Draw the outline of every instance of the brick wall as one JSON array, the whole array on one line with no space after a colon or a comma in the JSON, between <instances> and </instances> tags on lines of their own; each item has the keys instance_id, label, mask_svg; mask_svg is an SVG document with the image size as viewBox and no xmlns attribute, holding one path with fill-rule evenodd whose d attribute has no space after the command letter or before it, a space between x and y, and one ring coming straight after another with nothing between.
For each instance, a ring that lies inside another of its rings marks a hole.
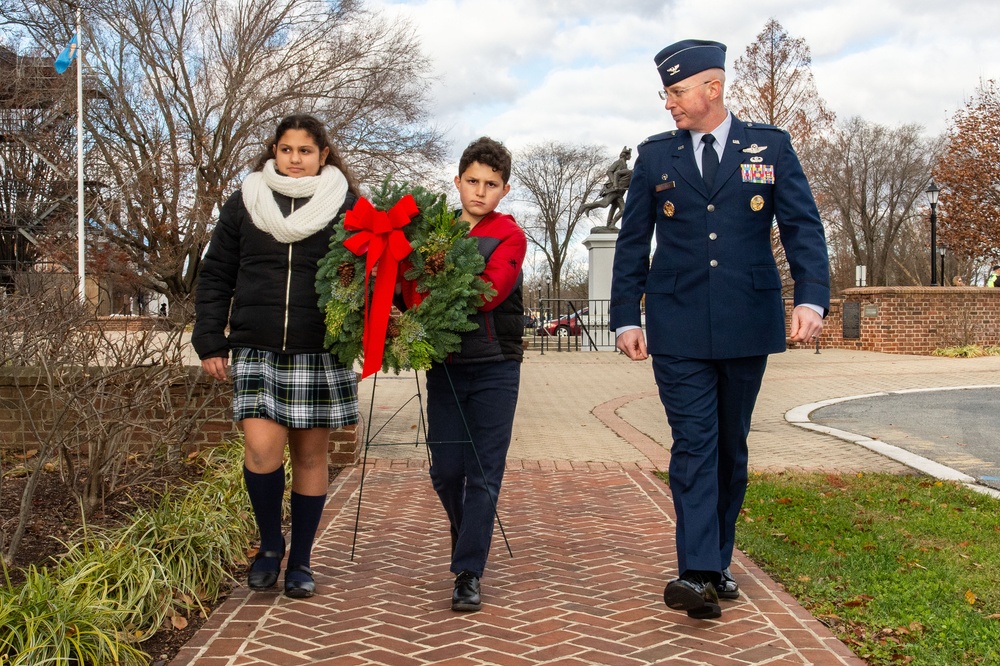
<instances>
[{"instance_id":1,"label":"brick wall","mask_svg":"<svg viewBox=\"0 0 1000 666\"><path fill-rule=\"evenodd\" d=\"M938 348L973 344L982 345L1000 345L1000 290L976 287L867 287L844 290L840 299L832 301L819 342L821 348L842 348L889 353L926 355ZM859 338L844 339L844 310L847 303L854 304L860 315ZM792 303L786 299L786 316L790 317ZM789 348L814 347L789 343Z\"/></svg>"},{"instance_id":2,"label":"brick wall","mask_svg":"<svg viewBox=\"0 0 1000 666\"><path fill-rule=\"evenodd\" d=\"M30 449L34 443L32 431L26 424L26 416L22 410L27 409L35 420L51 424L52 418L50 403L46 400L47 394L34 388L39 385L38 374L30 369L0 368L0 448L20 448L23 442ZM175 409L182 410L186 404L206 401L205 417L199 419L183 445L188 450L198 450L206 446L216 445L237 435L238 431L231 418L231 385L222 386L201 373L198 368L190 368L189 385L178 385L172 396ZM358 461L361 447L359 443L361 428L356 425L332 431L329 450L331 464L339 466L351 465ZM149 444L158 430L156 423L172 417L154 412L146 417L153 422L148 432L137 432L132 440L136 446Z\"/></svg>"}]
</instances>

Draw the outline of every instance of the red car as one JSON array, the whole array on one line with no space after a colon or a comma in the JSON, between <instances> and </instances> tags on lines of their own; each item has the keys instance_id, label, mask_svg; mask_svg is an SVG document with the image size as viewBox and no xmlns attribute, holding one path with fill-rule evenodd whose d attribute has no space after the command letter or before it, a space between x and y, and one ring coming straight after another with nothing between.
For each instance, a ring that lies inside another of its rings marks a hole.
<instances>
[{"instance_id":1,"label":"red car","mask_svg":"<svg viewBox=\"0 0 1000 666\"><path fill-rule=\"evenodd\" d=\"M578 336L581 334L581 328L579 316L586 316L589 312L589 308L585 307L581 311L561 316L557 319L549 320L536 329L537 334L542 335L552 335L561 337Z\"/></svg>"}]
</instances>

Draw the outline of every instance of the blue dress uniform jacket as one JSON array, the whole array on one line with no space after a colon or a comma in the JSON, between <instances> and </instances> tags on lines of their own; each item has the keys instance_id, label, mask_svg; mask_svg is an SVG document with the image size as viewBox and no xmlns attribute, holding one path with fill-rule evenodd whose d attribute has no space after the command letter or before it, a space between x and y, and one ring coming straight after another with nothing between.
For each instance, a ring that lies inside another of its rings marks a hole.
<instances>
[{"instance_id":1,"label":"blue dress uniform jacket","mask_svg":"<svg viewBox=\"0 0 1000 666\"><path fill-rule=\"evenodd\" d=\"M829 307L829 273L824 230L806 179L787 133L772 126L733 119L712 191L708 192L696 163L689 131L679 129L650 137L639 147L616 246L609 322L612 329L641 323L640 299L645 295L646 335L648 353L719 360L784 352L786 332L780 278L771 247L771 225L775 218L794 282L794 303ZM655 251L650 263L649 252L655 232Z\"/></svg>"}]
</instances>

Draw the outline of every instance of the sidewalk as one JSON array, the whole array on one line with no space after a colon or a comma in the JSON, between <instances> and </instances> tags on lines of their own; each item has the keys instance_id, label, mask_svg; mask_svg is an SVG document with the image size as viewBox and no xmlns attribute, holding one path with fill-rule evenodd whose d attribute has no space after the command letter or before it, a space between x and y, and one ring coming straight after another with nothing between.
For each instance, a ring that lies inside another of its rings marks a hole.
<instances>
[{"instance_id":1,"label":"sidewalk","mask_svg":"<svg viewBox=\"0 0 1000 666\"><path fill-rule=\"evenodd\" d=\"M427 475L427 458L422 444L415 444L420 421L413 376L378 375L373 402L371 378L362 384L362 413L372 412L373 433L398 411L369 448L354 559L351 552L362 466L343 470L332 486L313 560L318 590L313 599L295 602L279 594L236 589L170 665L425 664L863 664L840 642L740 552L731 566L743 592L739 601L724 602L721 620L699 622L664 607L662 588L676 573L672 508L667 487L651 472L668 464L669 430L656 394L649 363L633 363L614 353L528 353L522 370L521 394L499 511L514 557L509 556L498 529L483 584L484 610L469 615L451 612L447 525ZM1000 358L950 359L829 350L820 353L798 350L772 356L758 403L750 439L750 468L905 473L910 468L852 443L787 423L783 415L794 407L831 398L889 390L997 383Z\"/></svg>"}]
</instances>

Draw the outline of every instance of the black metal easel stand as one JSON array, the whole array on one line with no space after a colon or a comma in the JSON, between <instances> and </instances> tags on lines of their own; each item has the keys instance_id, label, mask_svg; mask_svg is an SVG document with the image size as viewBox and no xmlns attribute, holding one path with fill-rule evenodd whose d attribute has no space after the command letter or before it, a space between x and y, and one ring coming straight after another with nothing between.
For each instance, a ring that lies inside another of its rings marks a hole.
<instances>
[{"instance_id":1,"label":"black metal easel stand","mask_svg":"<svg viewBox=\"0 0 1000 666\"><path fill-rule=\"evenodd\" d=\"M417 370L414 370L414 379L416 387L416 393L408 399L372 434L373 411L377 384L377 374L373 376L373 385L367 421L365 425L365 440L362 467L351 552L351 560L353 561L356 547L368 454L369 447L393 444L378 444L373 442L379 435L406 406L415 399L418 401L419 415L415 446L419 445L421 432L427 446L426 420L424 416L424 407ZM446 364L443 366L467 435L469 439L452 442L441 442L452 444L467 444L471 446L480 472L488 491L488 485L485 473L472 437L471 431ZM490 493L491 503L495 517L509 555L514 557L498 512L496 502ZM428 446L427 454L430 463L430 450Z\"/></svg>"}]
</instances>

